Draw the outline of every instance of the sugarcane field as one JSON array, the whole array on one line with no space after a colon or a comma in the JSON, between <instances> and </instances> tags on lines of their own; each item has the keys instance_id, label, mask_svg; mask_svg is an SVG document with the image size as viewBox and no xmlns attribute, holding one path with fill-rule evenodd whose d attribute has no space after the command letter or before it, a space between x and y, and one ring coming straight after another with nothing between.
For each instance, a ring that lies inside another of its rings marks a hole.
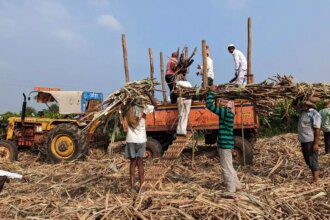
<instances>
[{"instance_id":1,"label":"sugarcane field","mask_svg":"<svg viewBox=\"0 0 330 220\"><path fill-rule=\"evenodd\" d=\"M325 25L329 17L330 2L290 1L235 0L186 2L170 0L165 2L149 1L88 0L84 1L42 0L0 1L0 219L77 219L81 220L128 219L330 219L330 85L329 74L330 26Z\"/></svg>"}]
</instances>

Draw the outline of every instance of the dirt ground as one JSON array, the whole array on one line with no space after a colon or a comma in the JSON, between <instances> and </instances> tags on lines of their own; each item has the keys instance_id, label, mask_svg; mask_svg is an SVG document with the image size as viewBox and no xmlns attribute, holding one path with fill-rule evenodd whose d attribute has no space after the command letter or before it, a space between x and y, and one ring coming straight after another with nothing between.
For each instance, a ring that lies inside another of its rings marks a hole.
<instances>
[{"instance_id":1,"label":"dirt ground","mask_svg":"<svg viewBox=\"0 0 330 220\"><path fill-rule=\"evenodd\" d=\"M117 148L111 157L99 149L94 149L87 160L58 164L51 164L39 161L37 155L30 152L21 152L18 163L12 164L0 164L0 168L27 174L31 176L31 180L29 184L18 181L12 181L8 184L0 195L0 217L6 219L18 218L41 219L126 219L130 218L145 219L254 219L330 219L330 155L324 155L322 147L319 157L321 169L321 181L317 184L310 184L311 175L303 160L296 134L286 134L271 138L259 139L254 149L254 165L250 167L238 167L238 174L244 187L240 192L233 194L225 192L218 158L214 150L204 150L200 146L195 155L195 163L192 163L192 155L191 150L186 150L173 168L168 174L160 189L148 191L140 195L129 193L128 170L128 161L123 158L123 148ZM146 167L150 166L153 161L147 161Z\"/></svg>"}]
</instances>

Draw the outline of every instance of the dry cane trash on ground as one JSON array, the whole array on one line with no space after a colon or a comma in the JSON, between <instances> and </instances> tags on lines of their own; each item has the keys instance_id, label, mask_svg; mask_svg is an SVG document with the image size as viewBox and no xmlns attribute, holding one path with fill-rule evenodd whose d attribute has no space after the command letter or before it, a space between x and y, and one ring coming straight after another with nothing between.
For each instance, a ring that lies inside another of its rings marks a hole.
<instances>
[{"instance_id":1,"label":"dry cane trash on ground","mask_svg":"<svg viewBox=\"0 0 330 220\"><path fill-rule=\"evenodd\" d=\"M31 183L27 184L17 181L13 181L5 186L4 190L0 195L0 218L26 218L35 219L42 218L65 219L125 219L129 218L148 219L169 219L173 218L192 219L280 219L330 219L330 175L329 166L330 156L320 153L321 179L318 185L310 184L311 174L303 160L296 134L286 134L271 138L259 139L255 147L254 165L252 167L238 168L238 174L244 186L243 190L235 194L226 193L223 184L219 162L214 150L205 150L203 146L199 146L195 159L195 165L191 164L191 150L187 149L167 177L163 183L162 189L149 191L141 195L132 195L129 191L128 163L123 156L123 146L119 145L114 154L111 158L100 149L93 149L89 158L85 160L59 164L47 164L37 161L37 156L27 152L22 153L17 164L0 164L0 169L8 169L12 171L23 172L31 176ZM147 161L147 168L152 161Z\"/></svg>"}]
</instances>

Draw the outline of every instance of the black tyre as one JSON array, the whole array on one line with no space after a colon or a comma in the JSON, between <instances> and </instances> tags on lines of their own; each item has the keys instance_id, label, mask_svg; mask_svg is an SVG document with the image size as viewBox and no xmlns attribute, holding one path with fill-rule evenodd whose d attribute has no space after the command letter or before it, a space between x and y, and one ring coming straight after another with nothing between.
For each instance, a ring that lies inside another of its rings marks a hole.
<instances>
[{"instance_id":1,"label":"black tyre","mask_svg":"<svg viewBox=\"0 0 330 220\"><path fill-rule=\"evenodd\" d=\"M162 146L159 141L156 140L152 138L148 138L146 146L146 151L145 158L157 158L162 156Z\"/></svg>"},{"instance_id":2,"label":"black tyre","mask_svg":"<svg viewBox=\"0 0 330 220\"><path fill-rule=\"evenodd\" d=\"M235 136L234 139L235 145L234 143L233 158L234 163L240 165L244 165L244 161L243 152L245 152L245 165L252 165L253 163L253 149L252 145L248 140L244 139L244 148L243 145L243 138L239 136Z\"/></svg>"},{"instance_id":3,"label":"black tyre","mask_svg":"<svg viewBox=\"0 0 330 220\"><path fill-rule=\"evenodd\" d=\"M52 162L57 163L63 161L70 161L81 158L85 157L88 153L88 144L87 137L76 125L72 124L59 124L52 129L49 133L46 143L46 150L48 157Z\"/></svg>"},{"instance_id":4,"label":"black tyre","mask_svg":"<svg viewBox=\"0 0 330 220\"><path fill-rule=\"evenodd\" d=\"M13 142L5 140L0 140L0 162L9 161L13 161L17 160L18 155L18 151L17 147Z\"/></svg>"},{"instance_id":5,"label":"black tyre","mask_svg":"<svg viewBox=\"0 0 330 220\"><path fill-rule=\"evenodd\" d=\"M93 146L98 147L105 149L107 149L109 145L110 141L109 136L109 131L108 129L104 129L105 127L104 123L103 125L98 126L95 130L93 135L94 137L93 142Z\"/></svg>"}]
</instances>

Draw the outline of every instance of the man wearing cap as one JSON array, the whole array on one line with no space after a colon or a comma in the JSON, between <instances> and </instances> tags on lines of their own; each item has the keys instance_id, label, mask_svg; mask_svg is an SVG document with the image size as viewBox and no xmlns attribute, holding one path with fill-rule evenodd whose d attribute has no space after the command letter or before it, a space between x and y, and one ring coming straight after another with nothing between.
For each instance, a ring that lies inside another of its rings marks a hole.
<instances>
[{"instance_id":1,"label":"man wearing cap","mask_svg":"<svg viewBox=\"0 0 330 220\"><path fill-rule=\"evenodd\" d=\"M172 93L173 90L175 85L175 76L177 69L177 62L178 54L177 52L173 52L170 59L169 60L166 66L166 72L165 79L170 91L170 95L171 103L176 103L176 98L175 94Z\"/></svg>"},{"instance_id":2,"label":"man wearing cap","mask_svg":"<svg viewBox=\"0 0 330 220\"><path fill-rule=\"evenodd\" d=\"M209 110L218 115L219 119L219 125L217 145L218 145L218 152L220 159L220 163L223 170L223 175L225 184L227 191L234 193L242 188L236 172L233 166L232 157L232 150L234 147L234 128L233 130L234 122L235 107L233 101L229 101L221 100L219 102L219 106L214 105L214 92L216 88L213 84L207 94L206 106Z\"/></svg>"},{"instance_id":3,"label":"man wearing cap","mask_svg":"<svg viewBox=\"0 0 330 220\"><path fill-rule=\"evenodd\" d=\"M316 109L315 100L311 99L303 102L300 106L301 115L298 124L298 137L301 144L302 154L303 152L304 159L311 171L313 176L313 182L317 182L319 178L318 150L319 143L320 139L321 116Z\"/></svg>"},{"instance_id":4,"label":"man wearing cap","mask_svg":"<svg viewBox=\"0 0 330 220\"><path fill-rule=\"evenodd\" d=\"M246 58L242 52L236 49L234 44L229 44L228 47L228 51L233 55L235 66L235 77L229 82L235 84L242 85L246 84L246 80L245 80L247 72L247 62Z\"/></svg>"},{"instance_id":5,"label":"man wearing cap","mask_svg":"<svg viewBox=\"0 0 330 220\"><path fill-rule=\"evenodd\" d=\"M329 154L330 152L330 100L325 100L325 108L323 109L319 112L321 116L322 120L321 127L323 131L324 135L325 151L326 154Z\"/></svg>"}]
</instances>

